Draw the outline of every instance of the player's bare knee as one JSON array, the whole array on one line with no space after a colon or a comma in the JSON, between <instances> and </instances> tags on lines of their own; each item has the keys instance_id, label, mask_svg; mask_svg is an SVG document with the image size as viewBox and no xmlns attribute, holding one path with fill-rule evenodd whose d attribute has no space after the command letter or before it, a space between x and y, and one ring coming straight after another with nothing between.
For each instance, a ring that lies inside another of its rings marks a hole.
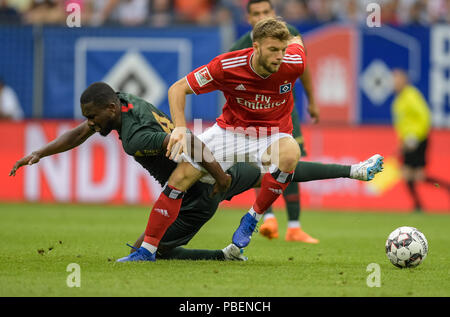
<instances>
[{"instance_id":1,"label":"player's bare knee","mask_svg":"<svg viewBox=\"0 0 450 317\"><path fill-rule=\"evenodd\" d=\"M279 169L284 172L289 172L293 170L296 166L300 158L301 154L300 150L297 144L293 144L296 146L294 146L291 144L288 145L283 147L280 152L279 165Z\"/></svg>"},{"instance_id":2,"label":"player's bare knee","mask_svg":"<svg viewBox=\"0 0 450 317\"><path fill-rule=\"evenodd\" d=\"M290 172L295 169L296 166L299 160L300 156L294 155L286 155L288 156L281 157L280 160L279 165L279 169L283 172Z\"/></svg>"}]
</instances>

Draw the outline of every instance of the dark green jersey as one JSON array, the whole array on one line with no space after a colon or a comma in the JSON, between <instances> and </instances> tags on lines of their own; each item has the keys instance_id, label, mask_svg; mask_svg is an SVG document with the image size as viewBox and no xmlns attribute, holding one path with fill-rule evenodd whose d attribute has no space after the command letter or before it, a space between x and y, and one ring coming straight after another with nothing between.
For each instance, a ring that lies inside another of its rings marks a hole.
<instances>
[{"instance_id":1,"label":"dark green jersey","mask_svg":"<svg viewBox=\"0 0 450 317\"><path fill-rule=\"evenodd\" d=\"M165 153L162 148L164 139L173 130L174 126L169 117L164 113L151 104L142 99L131 94L121 93L117 93L122 105L122 125L119 135L124 149L126 153L132 156L162 185L166 183L170 175L176 166L176 163L166 158ZM212 191L214 185L198 182L192 186L184 197L181 211L197 211L201 210L209 216L211 210L215 209L221 200L228 199L252 187L254 183L258 180L260 173L259 169L249 164L238 163L229 169L232 179L232 184L227 192L212 198L208 196Z\"/></svg>"},{"instance_id":2,"label":"dark green jersey","mask_svg":"<svg viewBox=\"0 0 450 317\"><path fill-rule=\"evenodd\" d=\"M173 170L175 169L176 163L166 158L165 153L162 148L164 139L173 130L174 126L168 116L151 104L140 98L131 94L123 93L117 93L122 105L122 123L119 136L122 141L122 145L126 153L134 157L161 185L165 184Z\"/></svg>"}]
</instances>

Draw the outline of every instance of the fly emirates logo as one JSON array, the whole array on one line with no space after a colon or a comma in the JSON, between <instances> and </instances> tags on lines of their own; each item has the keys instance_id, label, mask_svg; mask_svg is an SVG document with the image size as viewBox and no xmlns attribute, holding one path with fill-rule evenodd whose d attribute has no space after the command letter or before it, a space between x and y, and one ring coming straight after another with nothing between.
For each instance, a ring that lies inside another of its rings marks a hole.
<instances>
[{"instance_id":1,"label":"fly emirates logo","mask_svg":"<svg viewBox=\"0 0 450 317\"><path fill-rule=\"evenodd\" d=\"M282 101L271 101L271 97L269 96L262 95L258 94L256 94L255 99L254 101L250 101L243 99L245 98L236 97L236 99L237 103L251 109L257 110L262 109L268 109L281 106L287 102L287 99L283 99Z\"/></svg>"}]
</instances>

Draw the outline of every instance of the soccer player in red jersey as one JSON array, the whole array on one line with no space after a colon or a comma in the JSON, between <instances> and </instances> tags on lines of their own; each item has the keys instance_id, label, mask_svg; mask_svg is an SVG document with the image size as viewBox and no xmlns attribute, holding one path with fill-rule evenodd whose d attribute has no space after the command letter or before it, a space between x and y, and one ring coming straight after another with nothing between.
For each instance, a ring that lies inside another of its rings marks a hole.
<instances>
[{"instance_id":1,"label":"soccer player in red jersey","mask_svg":"<svg viewBox=\"0 0 450 317\"><path fill-rule=\"evenodd\" d=\"M293 241L309 243L319 243L319 240L311 236L303 230L300 220L301 214L300 192L298 183L291 182L282 194L285 202L288 221L285 237L285 241ZM249 0L246 6L247 12L247 22L252 26L251 30L241 36L233 45L229 51L234 51L252 47L253 45L253 28L259 21L269 17L277 17L275 9L270 0ZM313 83L309 69L308 64L300 78L307 100L307 110L311 118L313 123L318 123L320 118L320 110L315 102L313 90ZM279 237L278 228L278 223L271 206L264 212L263 221L259 229L259 233L263 236L271 239ZM300 123L300 118L295 106L294 107L291 116L292 117L293 129L292 135L299 145L302 158L306 156L305 144ZM292 25L286 24L292 36L301 36L299 31ZM295 90L293 90L294 100L297 96ZM259 189L254 189L257 194Z\"/></svg>"},{"instance_id":2,"label":"soccer player in red jersey","mask_svg":"<svg viewBox=\"0 0 450 317\"><path fill-rule=\"evenodd\" d=\"M259 166L262 172L267 172L263 177L260 192L250 210L242 219L240 225L233 236L233 243L242 248L248 245L257 223L265 211L279 196L289 184L301 153L297 142L293 139L291 113L294 106L292 91L295 82L305 69L306 58L301 37L292 37L285 23L275 18L268 18L256 23L253 32L253 47L220 55L207 64L198 68L172 85L169 91L169 103L175 127L168 144L168 154L172 149L171 156L183 153L186 148L186 125L184 111L186 94L201 94L221 89L226 99L222 115L216 120L216 124L199 136L213 154L224 170L238 161L250 161ZM182 191L193 182L203 177L203 181L207 181L207 176L198 165L196 173L189 164L181 163L169 178L169 185Z\"/></svg>"}]
</instances>

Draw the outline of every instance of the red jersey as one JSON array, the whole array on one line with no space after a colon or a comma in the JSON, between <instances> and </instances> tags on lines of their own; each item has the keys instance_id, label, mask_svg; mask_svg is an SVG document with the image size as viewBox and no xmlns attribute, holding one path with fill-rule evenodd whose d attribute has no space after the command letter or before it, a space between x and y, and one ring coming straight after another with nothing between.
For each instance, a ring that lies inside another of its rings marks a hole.
<instances>
[{"instance_id":1,"label":"red jersey","mask_svg":"<svg viewBox=\"0 0 450 317\"><path fill-rule=\"evenodd\" d=\"M226 53L218 56L209 63L194 70L185 77L194 94L201 94L220 89L224 94L226 101L220 117L216 119L218 125L223 128L232 127L240 127L244 128L253 127L257 128L264 127L278 127L280 132L292 134L293 127L291 118L294 102L292 91L295 81L304 72L306 59L303 47L298 44L290 44L288 48L278 71L264 78L257 74L251 65L251 60L254 50L250 48Z\"/></svg>"}]
</instances>

